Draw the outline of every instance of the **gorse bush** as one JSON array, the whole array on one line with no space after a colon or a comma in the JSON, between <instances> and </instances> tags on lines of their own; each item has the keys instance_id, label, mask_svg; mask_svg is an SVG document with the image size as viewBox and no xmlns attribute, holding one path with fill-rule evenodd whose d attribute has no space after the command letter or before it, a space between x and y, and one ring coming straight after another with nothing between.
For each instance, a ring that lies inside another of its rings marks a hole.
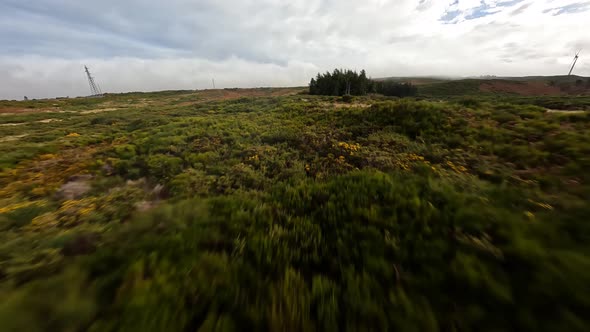
<instances>
[{"instance_id":1,"label":"gorse bush","mask_svg":"<svg viewBox=\"0 0 590 332\"><path fill-rule=\"evenodd\" d=\"M372 107L364 112L362 116L365 120L380 126L391 126L395 128L397 132L403 133L413 139L419 136L430 135L440 135L448 132L450 125L449 113L443 108L426 103L404 102L397 102L395 103L390 102L372 105Z\"/></svg>"},{"instance_id":2,"label":"gorse bush","mask_svg":"<svg viewBox=\"0 0 590 332\"><path fill-rule=\"evenodd\" d=\"M505 329L515 326L524 329L545 330L525 317L535 314L536 297L515 287L526 277L530 288L547 287L545 283L568 271L570 282L583 282L589 276L583 271L590 261L578 256L575 265L569 265L571 253L552 254L544 264L536 262L539 246L550 242L520 242L536 230L518 210L500 210L494 206L500 200L482 201L480 194L456 189L444 181L415 176L359 172L323 183L306 181L296 186L272 190L269 196L254 200L242 195L203 201L188 200L156 211L133 222L107 242L109 249L88 257L86 264L100 287L97 291L105 298L117 298L94 324L102 330L141 328L148 331L169 328L183 330L196 324L204 328L221 320L226 329L246 328L260 330L342 330L354 326L384 330L406 328L421 330L437 330L442 327L481 330ZM569 312L548 311L545 316L573 328L575 322L560 321L570 314L584 314L576 308L588 306L588 300L551 287L542 294L559 301L553 305ZM130 304L141 300L142 306L135 308ZM521 307L518 314L512 311L513 306ZM491 196L507 195L499 191ZM114 289L110 280L118 280ZM546 275L537 281L533 276Z\"/></svg>"}]
</instances>

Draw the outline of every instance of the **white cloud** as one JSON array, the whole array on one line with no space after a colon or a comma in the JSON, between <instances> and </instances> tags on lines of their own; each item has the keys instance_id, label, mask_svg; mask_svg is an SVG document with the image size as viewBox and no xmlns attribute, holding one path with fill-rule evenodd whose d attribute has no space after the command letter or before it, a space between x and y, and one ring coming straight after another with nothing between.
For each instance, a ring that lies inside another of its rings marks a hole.
<instances>
[{"instance_id":1,"label":"white cloud","mask_svg":"<svg viewBox=\"0 0 590 332\"><path fill-rule=\"evenodd\" d=\"M362 1L344 0L304 1L261 0L143 1L105 0L101 2L58 0L4 0L0 6L0 98L42 97L86 94L88 89L82 71L83 63L88 65L105 91L113 92L146 90L209 88L214 77L218 87L272 86L304 85L318 71L330 70L336 67L365 68L372 77L411 75L549 75L566 73L574 51L586 47L590 51L590 38L586 31L588 11L565 11L558 9L585 2L565 0L526 0L521 2L502 0L446 0L374 0ZM582 52L576 74L590 75L590 69ZM440 19L449 11L459 11L453 25ZM469 20L474 13L481 17Z\"/></svg>"}]
</instances>

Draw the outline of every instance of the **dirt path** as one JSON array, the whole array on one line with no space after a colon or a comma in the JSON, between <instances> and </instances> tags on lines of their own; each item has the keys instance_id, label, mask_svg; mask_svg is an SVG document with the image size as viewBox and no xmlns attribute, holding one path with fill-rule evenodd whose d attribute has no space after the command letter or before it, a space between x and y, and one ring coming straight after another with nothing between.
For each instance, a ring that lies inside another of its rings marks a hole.
<instances>
[{"instance_id":1,"label":"dirt path","mask_svg":"<svg viewBox=\"0 0 590 332\"><path fill-rule=\"evenodd\" d=\"M46 112L50 113L55 112L63 112L59 109L61 108L54 107L56 108L22 108L9 107L5 108L0 108L0 115L14 115L18 114L35 113Z\"/></svg>"},{"instance_id":2,"label":"dirt path","mask_svg":"<svg viewBox=\"0 0 590 332\"><path fill-rule=\"evenodd\" d=\"M584 110L562 110L550 109L546 109L548 113L553 113L570 114L579 114L587 112Z\"/></svg>"},{"instance_id":3,"label":"dirt path","mask_svg":"<svg viewBox=\"0 0 590 332\"><path fill-rule=\"evenodd\" d=\"M12 141L16 141L28 135L26 134L20 134L22 135L17 135L1 137L0 139L0 143L2 143Z\"/></svg>"}]
</instances>

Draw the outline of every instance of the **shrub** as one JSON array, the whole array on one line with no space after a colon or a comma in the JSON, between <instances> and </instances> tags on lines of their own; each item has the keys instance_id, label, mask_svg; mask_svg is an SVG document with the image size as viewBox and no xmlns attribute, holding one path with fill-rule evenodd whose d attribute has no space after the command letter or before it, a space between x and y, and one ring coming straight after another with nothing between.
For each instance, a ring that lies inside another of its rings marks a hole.
<instances>
[{"instance_id":1,"label":"shrub","mask_svg":"<svg viewBox=\"0 0 590 332\"><path fill-rule=\"evenodd\" d=\"M341 101L347 103L351 103L354 99L355 98L351 95L347 94L342 96Z\"/></svg>"},{"instance_id":2,"label":"shrub","mask_svg":"<svg viewBox=\"0 0 590 332\"><path fill-rule=\"evenodd\" d=\"M146 162L148 169L149 174L155 177L160 178L170 178L175 175L181 172L183 168L183 160L177 157L172 157L167 155L161 154L155 154L149 156Z\"/></svg>"},{"instance_id":3,"label":"shrub","mask_svg":"<svg viewBox=\"0 0 590 332\"><path fill-rule=\"evenodd\" d=\"M459 104L466 107L475 108L480 106L481 105L481 101L477 99L473 98L463 98L459 100L458 103Z\"/></svg>"},{"instance_id":4,"label":"shrub","mask_svg":"<svg viewBox=\"0 0 590 332\"><path fill-rule=\"evenodd\" d=\"M410 83L400 83L392 81L373 81L373 91L387 96L403 97L414 96L417 92L417 88Z\"/></svg>"},{"instance_id":5,"label":"shrub","mask_svg":"<svg viewBox=\"0 0 590 332\"><path fill-rule=\"evenodd\" d=\"M393 126L406 135L413 139L419 136L438 136L442 134L444 129L449 128L450 124L447 111L428 103L420 102L410 102L404 101L402 102L394 102L375 104L369 109L363 112L364 119L382 127L387 126Z\"/></svg>"}]
</instances>

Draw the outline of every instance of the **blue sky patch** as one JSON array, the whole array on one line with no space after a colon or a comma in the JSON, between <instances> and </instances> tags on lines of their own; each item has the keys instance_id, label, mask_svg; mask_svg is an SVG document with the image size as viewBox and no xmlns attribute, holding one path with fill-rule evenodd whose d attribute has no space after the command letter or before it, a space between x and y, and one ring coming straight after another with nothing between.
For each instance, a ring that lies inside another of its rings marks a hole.
<instances>
[{"instance_id":1,"label":"blue sky patch","mask_svg":"<svg viewBox=\"0 0 590 332\"><path fill-rule=\"evenodd\" d=\"M569 14L578 13L590 10L590 2L579 2L581 3L576 3L560 7L552 8L547 9L542 12L545 13L553 12L551 15L556 16L564 14Z\"/></svg>"},{"instance_id":2,"label":"blue sky patch","mask_svg":"<svg viewBox=\"0 0 590 332\"><path fill-rule=\"evenodd\" d=\"M447 11L440 19L442 21L446 23L450 23L462 13L460 10L455 10L451 11Z\"/></svg>"},{"instance_id":3,"label":"blue sky patch","mask_svg":"<svg viewBox=\"0 0 590 332\"><path fill-rule=\"evenodd\" d=\"M499 8L504 7L511 7L520 3L525 0L506 0L493 5L488 4L486 1L481 1L479 6L473 8L466 13L470 13L463 17L467 20L471 20L495 14L501 11ZM459 0L455 0L447 9L447 10L444 14L439 20L445 23L450 24L457 23L457 17L458 17L465 12L455 9L457 4L459 4Z\"/></svg>"},{"instance_id":4,"label":"blue sky patch","mask_svg":"<svg viewBox=\"0 0 590 332\"><path fill-rule=\"evenodd\" d=\"M498 7L508 7L513 6L520 3L524 1L525 0L509 0L507 1L499 2L499 3L495 5Z\"/></svg>"},{"instance_id":5,"label":"blue sky patch","mask_svg":"<svg viewBox=\"0 0 590 332\"><path fill-rule=\"evenodd\" d=\"M500 10L490 11L490 7L489 7L485 4L477 8L470 14L465 17L466 20L470 20L479 18L494 14L500 12Z\"/></svg>"}]
</instances>

